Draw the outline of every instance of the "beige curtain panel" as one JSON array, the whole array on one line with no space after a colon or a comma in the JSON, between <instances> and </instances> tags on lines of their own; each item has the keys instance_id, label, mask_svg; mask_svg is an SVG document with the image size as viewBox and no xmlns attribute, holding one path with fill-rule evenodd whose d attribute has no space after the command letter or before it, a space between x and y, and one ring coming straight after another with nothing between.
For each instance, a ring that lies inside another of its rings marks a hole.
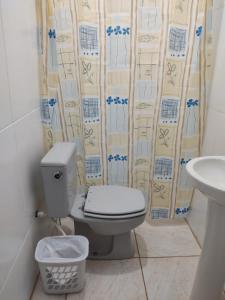
<instances>
[{"instance_id":1,"label":"beige curtain panel","mask_svg":"<svg viewBox=\"0 0 225 300\"><path fill-rule=\"evenodd\" d=\"M100 185L104 184L129 186L141 190L149 201L148 219L183 217L189 212L193 192L185 168L188 161L199 155L203 136L206 102L209 88L212 42L211 17L212 2L207 0L58 0L38 0L38 16L40 29L41 111L46 148L49 149L55 143L61 141L69 141L77 144L77 162L79 182L82 185Z\"/></svg>"}]
</instances>

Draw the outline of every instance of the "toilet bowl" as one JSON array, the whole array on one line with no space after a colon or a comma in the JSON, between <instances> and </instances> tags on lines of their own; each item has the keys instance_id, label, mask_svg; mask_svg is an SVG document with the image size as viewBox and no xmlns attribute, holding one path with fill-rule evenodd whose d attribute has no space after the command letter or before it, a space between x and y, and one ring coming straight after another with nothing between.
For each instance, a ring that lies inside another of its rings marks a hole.
<instances>
[{"instance_id":1,"label":"toilet bowl","mask_svg":"<svg viewBox=\"0 0 225 300\"><path fill-rule=\"evenodd\" d=\"M132 257L134 253L133 241L131 234L131 230L143 223L146 213L146 202L141 191L135 189L122 186L110 185L90 186L87 193L80 193L76 185L76 160L75 158L76 148L74 143L58 143L48 152L41 162L41 169L46 203L49 217L60 218L68 216L72 217L74 220L76 234L83 235L88 238L90 247L89 252L89 258L102 259L123 259Z\"/></svg>"},{"instance_id":2,"label":"toilet bowl","mask_svg":"<svg viewBox=\"0 0 225 300\"><path fill-rule=\"evenodd\" d=\"M146 211L146 204L142 194L139 190L118 186L95 186L89 188L87 196L78 195L71 210L70 215L75 219L75 227L76 233L86 236L89 240L90 248L90 253L88 257L98 259L120 259L132 257L134 253L133 243L131 235L131 230L144 222Z\"/></svg>"}]
</instances>

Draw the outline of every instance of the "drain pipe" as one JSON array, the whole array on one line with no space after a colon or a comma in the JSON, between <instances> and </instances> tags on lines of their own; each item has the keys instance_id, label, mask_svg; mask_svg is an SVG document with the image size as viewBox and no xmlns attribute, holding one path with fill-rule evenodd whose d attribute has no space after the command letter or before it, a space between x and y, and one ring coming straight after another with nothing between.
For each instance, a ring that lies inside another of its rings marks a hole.
<instances>
[{"instance_id":1,"label":"drain pipe","mask_svg":"<svg viewBox=\"0 0 225 300\"><path fill-rule=\"evenodd\" d=\"M56 220L52 218L53 219L51 219L54 224L60 233L64 236L66 236L66 234L62 228L61 224L57 224L57 218Z\"/></svg>"},{"instance_id":2,"label":"drain pipe","mask_svg":"<svg viewBox=\"0 0 225 300\"><path fill-rule=\"evenodd\" d=\"M61 222L60 218L56 219L52 218L49 219L54 223L54 225L60 233L64 236L66 236L66 234L62 228L61 223ZM35 213L35 218L44 218L48 217L47 213L43 212L45 211L40 211L36 210ZM58 220L58 224L57 222Z\"/></svg>"}]
</instances>

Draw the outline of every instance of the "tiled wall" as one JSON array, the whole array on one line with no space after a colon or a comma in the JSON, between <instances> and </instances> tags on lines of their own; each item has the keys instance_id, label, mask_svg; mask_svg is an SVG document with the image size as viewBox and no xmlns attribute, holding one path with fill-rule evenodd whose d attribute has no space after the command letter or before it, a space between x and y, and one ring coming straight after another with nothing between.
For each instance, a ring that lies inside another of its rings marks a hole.
<instances>
[{"instance_id":1,"label":"tiled wall","mask_svg":"<svg viewBox=\"0 0 225 300\"><path fill-rule=\"evenodd\" d=\"M214 68L208 111L206 128L203 147L202 155L225 155L225 86L224 82L225 74L225 41L224 37L225 31L225 4L224 0L214 0L213 16L214 46ZM203 243L205 232L207 208L207 198L196 190L192 204L192 210L190 216L188 217L188 221L201 244Z\"/></svg>"},{"instance_id":2,"label":"tiled wall","mask_svg":"<svg viewBox=\"0 0 225 300\"><path fill-rule=\"evenodd\" d=\"M37 31L35 11L35 0L0 0L0 300L28 300L38 271L34 262L33 255L35 244L48 222L34 220L34 211L38 206L41 198L40 185L39 162L43 154L42 133L39 111L39 93L37 47Z\"/></svg>"}]
</instances>

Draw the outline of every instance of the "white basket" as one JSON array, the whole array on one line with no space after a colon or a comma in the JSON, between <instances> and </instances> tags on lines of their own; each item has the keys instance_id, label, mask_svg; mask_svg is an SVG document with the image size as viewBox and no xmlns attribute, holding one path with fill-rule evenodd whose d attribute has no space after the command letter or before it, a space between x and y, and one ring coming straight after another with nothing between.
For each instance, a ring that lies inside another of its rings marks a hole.
<instances>
[{"instance_id":1,"label":"white basket","mask_svg":"<svg viewBox=\"0 0 225 300\"><path fill-rule=\"evenodd\" d=\"M43 283L44 291L50 294L60 294L78 292L82 290L84 286L85 282L85 275L86 259L88 255L89 243L87 239L83 236L77 236L57 236L47 237L39 241L36 248L35 254L35 258L39 265L41 277Z\"/></svg>"}]
</instances>

